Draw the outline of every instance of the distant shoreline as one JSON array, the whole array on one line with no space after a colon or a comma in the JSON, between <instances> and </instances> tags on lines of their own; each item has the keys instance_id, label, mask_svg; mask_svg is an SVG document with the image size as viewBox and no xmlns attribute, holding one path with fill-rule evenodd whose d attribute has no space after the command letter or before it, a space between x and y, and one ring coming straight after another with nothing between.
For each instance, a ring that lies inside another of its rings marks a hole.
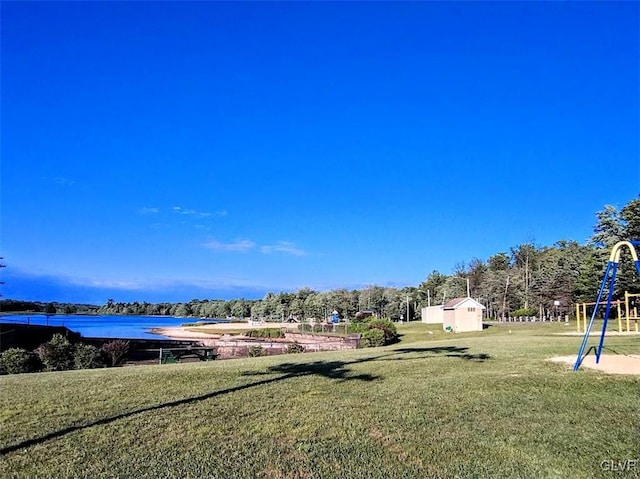
<instances>
[{"instance_id":1,"label":"distant shoreline","mask_svg":"<svg viewBox=\"0 0 640 479\"><path fill-rule=\"evenodd\" d=\"M0 311L0 317L5 316L53 316L82 316L105 317L109 316L120 317L131 317L160 318L171 318L185 320L194 322L210 322L214 321L219 322L230 322L231 320L224 318L212 318L188 317L168 315L148 314L117 314L111 313L107 314L86 312L65 313L59 312L55 313L51 313L32 311Z\"/></svg>"},{"instance_id":2,"label":"distant shoreline","mask_svg":"<svg viewBox=\"0 0 640 479\"><path fill-rule=\"evenodd\" d=\"M41 311L0 311L0 316L29 316L33 315L54 316L101 316L100 314L88 312L62 313L48 313Z\"/></svg>"}]
</instances>

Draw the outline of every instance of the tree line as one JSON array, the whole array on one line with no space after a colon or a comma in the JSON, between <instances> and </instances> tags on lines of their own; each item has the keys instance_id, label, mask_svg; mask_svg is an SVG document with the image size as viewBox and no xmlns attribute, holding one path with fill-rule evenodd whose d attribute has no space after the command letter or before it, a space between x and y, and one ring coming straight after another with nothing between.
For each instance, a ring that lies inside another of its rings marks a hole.
<instances>
[{"instance_id":1,"label":"tree line","mask_svg":"<svg viewBox=\"0 0 640 479\"><path fill-rule=\"evenodd\" d=\"M532 243L525 243L496 254L483 261L476 258L456 266L453 275L445 276L436 271L432 272L418 289L419 300L423 305L425 293L436 299L464 296L463 290L466 286L460 279L469 279L471 295L487 307L487 315L491 318L501 318L520 313L545 317L570 313L574 303L595 301L611 248L616 243L623 240L640 239L640 199L633 199L619 210L609 204L596 214L596 223L591 237L584 245L570 240L561 240L550 246L538 246ZM614 300L623 297L625 290L635 294L640 291L640 281L628 251L624 250L614 292Z\"/></svg>"},{"instance_id":2,"label":"tree line","mask_svg":"<svg viewBox=\"0 0 640 479\"><path fill-rule=\"evenodd\" d=\"M448 276L434 269L419 286L399 288L371 285L359 290L338 289L320 292L304 287L295 292L269 292L261 299L204 300L196 299L182 303L115 302L112 298L94 312L106 315L158 315L206 318L262 318L273 321L282 321L290 319L327 319L335 310L343 318L355 318L357 313L367 311L395 320L419 318L421 307L442 304L453 298L467 296L467 280L470 295L487 307L487 317L496 319L525 314L546 317L571 313L575 302L591 302L595 300L611 247L620 240L640 239L640 198L635 198L619 209L608 205L596 214L596 221L591 238L584 245L572 240L561 240L550 246L540 246L533 243L524 243L493 255L486 260L475 258L455 265L453 273ZM628 252L624 250L614 293L614 300L623 297L625 291L640 293L640 280Z\"/></svg>"},{"instance_id":3,"label":"tree line","mask_svg":"<svg viewBox=\"0 0 640 479\"><path fill-rule=\"evenodd\" d=\"M54 302L23 301L19 300L5 299L0 301L0 311L5 312L29 312L49 314L55 314L59 313L68 314L97 314L99 306L88 304L64 303Z\"/></svg>"},{"instance_id":4,"label":"tree line","mask_svg":"<svg viewBox=\"0 0 640 479\"><path fill-rule=\"evenodd\" d=\"M218 300L193 300L187 303L115 303L111 300L98 311L102 314L156 314L210 318L249 317L277 320L308 318L325 319L335 310L343 318L354 318L358 312L371 311L380 316L396 320L402 318L417 319L423 306L442 304L453 298L467 296L467 279L469 284L469 294L487 307L487 317L496 319L522 314L546 317L571 313L575 302L590 302L595 300L611 247L620 240L640 239L640 199L633 199L620 209L608 205L596 214L596 221L591 238L584 245L572 240L561 240L550 246L540 246L533 243L524 243L493 255L486 260L475 258L455 265L454 272L450 276L434 270L416 287L395 288L372 285L360 290L338 289L320 292L304 287L295 292L268 293L260 300L235 299L230 301ZM628 254L624 250L613 299L621 298L625 291L640 293L640 281Z\"/></svg>"}]
</instances>

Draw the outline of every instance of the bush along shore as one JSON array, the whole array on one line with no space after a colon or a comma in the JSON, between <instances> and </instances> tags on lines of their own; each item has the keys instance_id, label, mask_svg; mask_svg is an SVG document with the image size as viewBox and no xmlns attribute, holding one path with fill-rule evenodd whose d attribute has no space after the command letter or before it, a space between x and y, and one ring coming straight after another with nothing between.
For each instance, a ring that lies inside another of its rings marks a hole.
<instances>
[{"instance_id":1,"label":"bush along shore","mask_svg":"<svg viewBox=\"0 0 640 479\"><path fill-rule=\"evenodd\" d=\"M42 344L32 351L23 348L13 347L6 350L0 355L0 372L11 374L45 371L60 371L74 369L87 369L120 366L128 356L130 346L128 341L117 339L106 342L100 347L81 342L73 343L63 335L56 332L50 340Z\"/></svg>"},{"instance_id":2,"label":"bush along shore","mask_svg":"<svg viewBox=\"0 0 640 479\"><path fill-rule=\"evenodd\" d=\"M215 358L222 359L296 353L355 349L361 347L377 347L392 343L397 339L397 331L394 323L386 319L364 318L350 324L348 330L350 334L328 334L317 332L327 325L316 325L307 332L304 325L298 325L299 332L287 332L282 328L267 327L248 330L242 333L222 338L215 338L203 331L199 341L187 341L179 347L200 346L210 346L215 348ZM88 369L120 366L128 359L131 352L136 352L130 341L119 339L110 340L98 345L80 341L75 335L71 335L71 340L63 334L55 333L49 341L44 342L32 350L21 347L11 347L0 354L0 374L10 374L77 369ZM148 363L160 354L160 348L144 349L147 354L144 363ZM189 330L203 329L205 326L196 326ZM168 345L166 349L178 348L178 345Z\"/></svg>"}]
</instances>

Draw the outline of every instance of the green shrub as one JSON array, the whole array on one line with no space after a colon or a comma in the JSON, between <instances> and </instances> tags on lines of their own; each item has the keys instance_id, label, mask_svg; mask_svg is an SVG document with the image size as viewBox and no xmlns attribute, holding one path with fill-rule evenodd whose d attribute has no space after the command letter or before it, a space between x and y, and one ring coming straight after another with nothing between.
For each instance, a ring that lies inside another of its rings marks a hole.
<instances>
[{"instance_id":1,"label":"green shrub","mask_svg":"<svg viewBox=\"0 0 640 479\"><path fill-rule=\"evenodd\" d=\"M357 322L349 324L348 329L349 333L353 334L358 333L362 334L369 329L369 325L365 322Z\"/></svg>"},{"instance_id":2,"label":"green shrub","mask_svg":"<svg viewBox=\"0 0 640 479\"><path fill-rule=\"evenodd\" d=\"M375 328L371 328L363 333L362 338L366 347L376 347L385 345L385 335L382 329Z\"/></svg>"},{"instance_id":3,"label":"green shrub","mask_svg":"<svg viewBox=\"0 0 640 479\"><path fill-rule=\"evenodd\" d=\"M384 335L384 340L385 344L387 344L394 340L397 336L397 329L395 324L388 319L372 319L367 322L369 329L377 329L382 331Z\"/></svg>"},{"instance_id":4,"label":"green shrub","mask_svg":"<svg viewBox=\"0 0 640 479\"><path fill-rule=\"evenodd\" d=\"M306 350L305 349L302 345L296 343L292 343L288 345L286 350L286 354L291 354L302 353Z\"/></svg>"},{"instance_id":5,"label":"green shrub","mask_svg":"<svg viewBox=\"0 0 640 479\"><path fill-rule=\"evenodd\" d=\"M106 364L104 352L95 346L81 343L76 345L74 353L74 365L75 369L89 369L105 367Z\"/></svg>"},{"instance_id":6,"label":"green shrub","mask_svg":"<svg viewBox=\"0 0 640 479\"><path fill-rule=\"evenodd\" d=\"M277 328L261 328L263 329L250 330L245 334L250 337L263 338L281 338L285 336L281 329Z\"/></svg>"},{"instance_id":7,"label":"green shrub","mask_svg":"<svg viewBox=\"0 0 640 479\"><path fill-rule=\"evenodd\" d=\"M254 346L250 346L248 349L247 353L248 357L256 357L263 356L267 355L265 350L262 346L256 345Z\"/></svg>"},{"instance_id":8,"label":"green shrub","mask_svg":"<svg viewBox=\"0 0 640 479\"><path fill-rule=\"evenodd\" d=\"M37 354L45 367L47 371L59 371L73 369L73 362L74 348L67 338L60 334L54 334L52 338L49 342L41 344L36 350Z\"/></svg>"},{"instance_id":9,"label":"green shrub","mask_svg":"<svg viewBox=\"0 0 640 479\"><path fill-rule=\"evenodd\" d=\"M108 359L108 364L113 367L122 364L126 358L129 351L129 342L125 340L121 340L113 340L104 344L101 349L106 355Z\"/></svg>"},{"instance_id":10,"label":"green shrub","mask_svg":"<svg viewBox=\"0 0 640 479\"><path fill-rule=\"evenodd\" d=\"M521 308L511 313L511 316L514 317L535 316L537 315L537 310L533 308Z\"/></svg>"},{"instance_id":11,"label":"green shrub","mask_svg":"<svg viewBox=\"0 0 640 479\"><path fill-rule=\"evenodd\" d=\"M0 355L0 365L5 372L9 374L15 374L33 372L38 370L39 368L37 357L33 353L21 348L9 348Z\"/></svg>"}]
</instances>

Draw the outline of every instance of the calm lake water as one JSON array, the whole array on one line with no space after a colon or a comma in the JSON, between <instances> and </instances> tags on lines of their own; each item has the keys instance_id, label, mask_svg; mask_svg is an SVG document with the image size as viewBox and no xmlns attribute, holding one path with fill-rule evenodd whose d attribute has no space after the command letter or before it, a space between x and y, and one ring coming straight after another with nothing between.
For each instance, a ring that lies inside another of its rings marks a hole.
<instances>
[{"instance_id":1,"label":"calm lake water","mask_svg":"<svg viewBox=\"0 0 640 479\"><path fill-rule=\"evenodd\" d=\"M201 321L195 318L179 318L164 316L123 316L61 315L28 314L30 315L0 315L0 322L57 326L65 326L71 330L79 333L84 337L139 339L163 339L163 336L152 334L146 331L150 328L172 326L179 326L184 323L189 323ZM227 322L226 319L208 319L202 321L213 322Z\"/></svg>"}]
</instances>

